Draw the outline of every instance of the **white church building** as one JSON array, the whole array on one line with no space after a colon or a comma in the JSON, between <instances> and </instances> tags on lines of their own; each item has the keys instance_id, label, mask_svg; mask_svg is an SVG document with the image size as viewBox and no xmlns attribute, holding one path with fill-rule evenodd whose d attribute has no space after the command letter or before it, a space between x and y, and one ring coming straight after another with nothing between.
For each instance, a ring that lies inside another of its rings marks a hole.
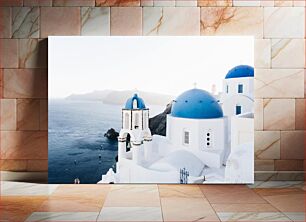
<instances>
[{"instance_id":1,"label":"white church building","mask_svg":"<svg viewBox=\"0 0 306 222\"><path fill-rule=\"evenodd\" d=\"M253 179L254 116L253 94L254 70L251 66L241 65L230 70L223 81L223 88L219 100L212 94L204 90L195 88L185 91L174 100L172 104L171 113L167 115L167 121L166 136L152 135L149 128L149 108L145 107L145 102L136 93L132 98L128 99L122 111L122 126L118 139L118 160L115 173L112 168L104 175L99 183L253 183Z\"/></svg>"}]
</instances>

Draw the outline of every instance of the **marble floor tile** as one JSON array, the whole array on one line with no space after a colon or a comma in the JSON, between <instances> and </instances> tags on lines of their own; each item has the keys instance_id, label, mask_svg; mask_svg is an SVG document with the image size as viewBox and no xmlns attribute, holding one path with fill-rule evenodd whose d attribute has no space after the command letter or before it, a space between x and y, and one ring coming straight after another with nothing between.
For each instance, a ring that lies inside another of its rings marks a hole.
<instances>
[{"instance_id":1,"label":"marble floor tile","mask_svg":"<svg viewBox=\"0 0 306 222\"><path fill-rule=\"evenodd\" d=\"M103 197L92 199L91 197L83 196L84 197L78 196L65 196L61 197L57 196L51 196L46 200L45 200L39 208L38 211L41 212L96 212L100 211L104 203L104 199Z\"/></svg>"},{"instance_id":2,"label":"marble floor tile","mask_svg":"<svg viewBox=\"0 0 306 222\"><path fill-rule=\"evenodd\" d=\"M266 203L256 204L248 204L242 203L244 204L212 204L212 206L216 212L277 212L278 210L270 204Z\"/></svg>"},{"instance_id":3,"label":"marble floor tile","mask_svg":"<svg viewBox=\"0 0 306 222\"><path fill-rule=\"evenodd\" d=\"M71 184L66 184L64 185L59 185L55 191L53 192L52 197L77 197L84 198L84 197L92 199L105 199L106 196L110 190L111 186L107 184L95 185L97 184L81 184L77 185Z\"/></svg>"},{"instance_id":4,"label":"marble floor tile","mask_svg":"<svg viewBox=\"0 0 306 222\"><path fill-rule=\"evenodd\" d=\"M305 214L305 212L281 212L284 214L290 219L295 222L304 221L306 221Z\"/></svg>"},{"instance_id":5,"label":"marble floor tile","mask_svg":"<svg viewBox=\"0 0 306 222\"><path fill-rule=\"evenodd\" d=\"M177 197L196 198L204 198L204 196L200 189L198 185L158 185L159 193L159 194L161 198L166 197Z\"/></svg>"},{"instance_id":6,"label":"marble floor tile","mask_svg":"<svg viewBox=\"0 0 306 222\"><path fill-rule=\"evenodd\" d=\"M209 203L205 198L183 198L172 197L168 198L161 198L161 202L164 221L219 221L219 220L213 209Z\"/></svg>"},{"instance_id":7,"label":"marble floor tile","mask_svg":"<svg viewBox=\"0 0 306 222\"><path fill-rule=\"evenodd\" d=\"M1 181L1 196L38 196L49 195L53 193L54 191L59 185L53 184L41 184L27 183L17 182Z\"/></svg>"},{"instance_id":8,"label":"marble floor tile","mask_svg":"<svg viewBox=\"0 0 306 222\"><path fill-rule=\"evenodd\" d=\"M0 199L0 221L24 221L32 212L36 211L41 204L46 198L47 200L47 196L17 196L19 197L13 196L1 196Z\"/></svg>"},{"instance_id":9,"label":"marble floor tile","mask_svg":"<svg viewBox=\"0 0 306 222\"><path fill-rule=\"evenodd\" d=\"M300 188L275 188L271 189L267 188L254 188L256 189L252 189L261 196L264 197L277 196L284 195L301 194L305 192Z\"/></svg>"},{"instance_id":10,"label":"marble floor tile","mask_svg":"<svg viewBox=\"0 0 306 222\"><path fill-rule=\"evenodd\" d=\"M98 221L163 221L162 217L161 208L159 207L103 207L98 218Z\"/></svg>"},{"instance_id":11,"label":"marble floor tile","mask_svg":"<svg viewBox=\"0 0 306 222\"><path fill-rule=\"evenodd\" d=\"M303 212L305 209L305 193L306 192L301 189L295 188L276 188L272 189L256 189L255 191L260 195L268 202L273 206L279 210L283 212Z\"/></svg>"},{"instance_id":12,"label":"marble floor tile","mask_svg":"<svg viewBox=\"0 0 306 222\"><path fill-rule=\"evenodd\" d=\"M266 221L264 222L271 221L278 221L276 222L285 221L291 221L290 219L283 214L279 212L263 212L259 213L249 212L243 212L237 213L227 212L225 213L218 213L218 215L222 222L223 221L249 221L247 222L253 221L251 222L258 221Z\"/></svg>"},{"instance_id":13,"label":"marble floor tile","mask_svg":"<svg viewBox=\"0 0 306 222\"><path fill-rule=\"evenodd\" d=\"M255 192L244 185L225 185L227 186L221 185L208 185L206 186L200 186L201 189L204 194L204 195L208 200L211 203L266 203L266 201L256 193Z\"/></svg>"},{"instance_id":14,"label":"marble floor tile","mask_svg":"<svg viewBox=\"0 0 306 222\"><path fill-rule=\"evenodd\" d=\"M110 191L107 196L104 205L106 207L159 207L160 205L160 201L159 196L158 189L157 185L143 185L137 184L139 185L118 185L112 186Z\"/></svg>"},{"instance_id":15,"label":"marble floor tile","mask_svg":"<svg viewBox=\"0 0 306 222\"><path fill-rule=\"evenodd\" d=\"M302 188L304 185L304 181L255 181L254 184L250 185L247 186L250 188Z\"/></svg>"},{"instance_id":16,"label":"marble floor tile","mask_svg":"<svg viewBox=\"0 0 306 222\"><path fill-rule=\"evenodd\" d=\"M25 220L28 221L96 221L96 220L98 216L99 212L34 212Z\"/></svg>"}]
</instances>

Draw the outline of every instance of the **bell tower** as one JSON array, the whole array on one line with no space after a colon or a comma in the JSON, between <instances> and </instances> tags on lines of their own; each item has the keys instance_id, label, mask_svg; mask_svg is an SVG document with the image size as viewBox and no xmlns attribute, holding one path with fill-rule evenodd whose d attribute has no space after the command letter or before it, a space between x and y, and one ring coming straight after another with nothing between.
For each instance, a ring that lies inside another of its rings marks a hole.
<instances>
[{"instance_id":1,"label":"bell tower","mask_svg":"<svg viewBox=\"0 0 306 222\"><path fill-rule=\"evenodd\" d=\"M151 132L149 128L149 109L145 105L144 100L134 93L133 97L129 98L126 103L124 108L122 110L122 127L119 134L118 141L118 159L119 163L124 159L130 159L137 164L141 164L150 158L152 137Z\"/></svg>"}]
</instances>

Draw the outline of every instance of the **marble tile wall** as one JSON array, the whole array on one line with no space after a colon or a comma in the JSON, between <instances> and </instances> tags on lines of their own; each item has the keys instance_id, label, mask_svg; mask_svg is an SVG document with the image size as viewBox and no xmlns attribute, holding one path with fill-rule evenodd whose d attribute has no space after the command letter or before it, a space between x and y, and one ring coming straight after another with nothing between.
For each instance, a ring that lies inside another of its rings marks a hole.
<instances>
[{"instance_id":1,"label":"marble tile wall","mask_svg":"<svg viewBox=\"0 0 306 222\"><path fill-rule=\"evenodd\" d=\"M47 78L47 36L52 35L80 35L84 36L97 35L200 35L218 36L250 35L255 37L255 53L254 57L255 73L255 165L256 179L294 180L301 179L304 159L306 74L305 67L305 1L299 0L111 0L0 0L0 90L1 170L10 171L25 171L36 172L47 171L47 129L48 125ZM161 204L167 204L166 200Z\"/></svg>"}]
</instances>

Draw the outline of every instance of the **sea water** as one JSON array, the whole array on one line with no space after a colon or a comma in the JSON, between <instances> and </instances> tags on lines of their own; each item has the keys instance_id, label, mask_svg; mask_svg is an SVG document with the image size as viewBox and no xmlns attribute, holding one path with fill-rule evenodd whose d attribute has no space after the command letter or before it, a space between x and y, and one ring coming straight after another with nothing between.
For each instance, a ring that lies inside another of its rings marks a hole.
<instances>
[{"instance_id":1,"label":"sea water","mask_svg":"<svg viewBox=\"0 0 306 222\"><path fill-rule=\"evenodd\" d=\"M118 145L116 140L114 141L107 139L104 135L108 129L113 128L118 132L121 130L121 112L122 106L118 105L103 104L101 101L79 101L60 99L49 99L48 136L48 158L49 170L48 179L49 183L73 183L74 179L78 178L82 184L87 183L96 183L101 180L101 176L107 172L109 168L113 167L115 169ZM152 106L150 109L150 116L153 116L163 111L165 107L159 106Z\"/></svg>"}]
</instances>

